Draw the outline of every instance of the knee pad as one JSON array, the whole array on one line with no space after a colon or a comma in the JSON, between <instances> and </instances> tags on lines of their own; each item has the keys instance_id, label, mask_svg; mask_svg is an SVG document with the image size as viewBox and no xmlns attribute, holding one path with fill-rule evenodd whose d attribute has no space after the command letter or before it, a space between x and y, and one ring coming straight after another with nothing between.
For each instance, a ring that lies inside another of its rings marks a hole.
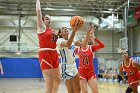
<instances>
[{"instance_id":1,"label":"knee pad","mask_svg":"<svg viewBox=\"0 0 140 93\"><path fill-rule=\"evenodd\" d=\"M132 91L132 90L129 86L126 90L126 93L131 93Z\"/></svg>"}]
</instances>

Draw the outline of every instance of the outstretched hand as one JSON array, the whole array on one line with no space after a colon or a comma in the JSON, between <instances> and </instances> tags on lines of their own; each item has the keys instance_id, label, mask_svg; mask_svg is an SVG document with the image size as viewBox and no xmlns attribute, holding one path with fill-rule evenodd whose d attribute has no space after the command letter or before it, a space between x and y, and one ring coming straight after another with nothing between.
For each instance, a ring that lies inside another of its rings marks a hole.
<instances>
[{"instance_id":1,"label":"outstretched hand","mask_svg":"<svg viewBox=\"0 0 140 93\"><path fill-rule=\"evenodd\" d=\"M96 28L97 27L95 27L91 25L90 26L87 30L87 35L88 33L90 40L92 38L93 39L97 38L94 36L94 32Z\"/></svg>"},{"instance_id":2,"label":"outstretched hand","mask_svg":"<svg viewBox=\"0 0 140 93\"><path fill-rule=\"evenodd\" d=\"M73 31L78 31L80 28L79 23L80 25L80 21L81 20L77 19L74 27L72 27Z\"/></svg>"}]
</instances>

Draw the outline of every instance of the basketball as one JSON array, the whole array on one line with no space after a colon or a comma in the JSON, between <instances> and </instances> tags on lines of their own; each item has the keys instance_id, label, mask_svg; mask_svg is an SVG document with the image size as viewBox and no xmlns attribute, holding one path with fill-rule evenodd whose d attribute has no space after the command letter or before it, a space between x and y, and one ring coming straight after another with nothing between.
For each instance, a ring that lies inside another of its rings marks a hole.
<instances>
[{"instance_id":1,"label":"basketball","mask_svg":"<svg viewBox=\"0 0 140 93\"><path fill-rule=\"evenodd\" d=\"M80 16L73 16L72 18L71 16L70 22L70 26L73 27L75 26L77 18L79 20L78 25L80 27L82 27L84 25L84 21L82 17Z\"/></svg>"}]
</instances>

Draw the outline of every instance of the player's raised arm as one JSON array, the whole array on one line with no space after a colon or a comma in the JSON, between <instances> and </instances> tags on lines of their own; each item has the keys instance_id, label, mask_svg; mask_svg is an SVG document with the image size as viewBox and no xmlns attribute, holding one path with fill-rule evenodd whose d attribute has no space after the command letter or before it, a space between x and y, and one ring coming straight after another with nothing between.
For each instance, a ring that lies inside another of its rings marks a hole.
<instances>
[{"instance_id":1,"label":"player's raised arm","mask_svg":"<svg viewBox=\"0 0 140 93\"><path fill-rule=\"evenodd\" d=\"M36 8L37 22L37 32L44 32L45 31L45 27L44 23L42 19L42 14L41 9L40 0L36 0Z\"/></svg>"}]
</instances>

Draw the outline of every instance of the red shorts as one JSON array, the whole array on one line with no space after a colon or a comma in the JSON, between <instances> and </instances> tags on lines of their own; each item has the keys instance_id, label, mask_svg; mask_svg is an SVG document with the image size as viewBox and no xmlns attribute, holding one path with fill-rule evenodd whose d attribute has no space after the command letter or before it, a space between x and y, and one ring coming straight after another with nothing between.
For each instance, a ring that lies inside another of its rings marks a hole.
<instances>
[{"instance_id":1,"label":"red shorts","mask_svg":"<svg viewBox=\"0 0 140 93\"><path fill-rule=\"evenodd\" d=\"M89 80L93 78L96 78L96 76L93 70L94 69L88 69L82 68L78 68L78 72L80 77L80 80L87 79L85 80Z\"/></svg>"},{"instance_id":2,"label":"red shorts","mask_svg":"<svg viewBox=\"0 0 140 93\"><path fill-rule=\"evenodd\" d=\"M39 58L40 66L42 70L47 69L49 69L58 68L59 64L58 54L57 51L53 51L48 50L44 51L39 51Z\"/></svg>"}]
</instances>

